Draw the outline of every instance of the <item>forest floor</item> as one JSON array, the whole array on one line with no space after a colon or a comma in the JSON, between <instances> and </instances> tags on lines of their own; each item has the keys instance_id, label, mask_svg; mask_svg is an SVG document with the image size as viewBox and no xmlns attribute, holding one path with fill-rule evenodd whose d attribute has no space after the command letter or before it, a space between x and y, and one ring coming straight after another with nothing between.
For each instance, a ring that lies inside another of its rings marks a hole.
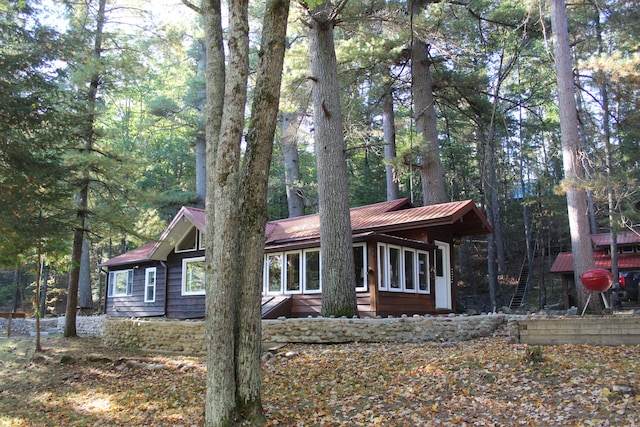
<instances>
[{"instance_id":1,"label":"forest floor","mask_svg":"<svg viewBox=\"0 0 640 427\"><path fill-rule=\"evenodd\" d=\"M454 343L392 344L288 345L263 356L263 403L267 426L548 426L640 426L640 346L561 345L540 347L505 343L502 337ZM97 339L44 336L42 343L45 352L34 354L34 338L0 338L0 426L202 426L204 417L205 375L205 358L107 348Z\"/></svg>"}]
</instances>

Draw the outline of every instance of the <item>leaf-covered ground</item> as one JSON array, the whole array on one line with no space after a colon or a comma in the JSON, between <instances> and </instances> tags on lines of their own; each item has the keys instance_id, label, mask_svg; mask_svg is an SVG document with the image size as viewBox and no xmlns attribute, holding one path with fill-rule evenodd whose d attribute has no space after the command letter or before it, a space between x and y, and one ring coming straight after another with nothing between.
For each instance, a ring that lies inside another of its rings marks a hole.
<instances>
[{"instance_id":1,"label":"leaf-covered ground","mask_svg":"<svg viewBox=\"0 0 640 427\"><path fill-rule=\"evenodd\" d=\"M504 344L502 337L451 344L383 344L289 345L264 356L263 367L263 402L268 426L555 426L640 426L640 346L613 347L578 345L540 347ZM67 339L50 337L43 341L44 353L33 355L33 340L24 338L0 339L0 426L199 426L203 424L205 366L203 357L190 357L105 348L95 339Z\"/></svg>"}]
</instances>

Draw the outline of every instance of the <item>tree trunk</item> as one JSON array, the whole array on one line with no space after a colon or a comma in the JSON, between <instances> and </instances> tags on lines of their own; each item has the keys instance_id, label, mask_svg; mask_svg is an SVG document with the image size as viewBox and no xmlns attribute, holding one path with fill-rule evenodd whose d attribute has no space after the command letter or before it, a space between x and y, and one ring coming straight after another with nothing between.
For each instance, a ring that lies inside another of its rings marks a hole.
<instances>
[{"instance_id":1,"label":"tree trunk","mask_svg":"<svg viewBox=\"0 0 640 427\"><path fill-rule=\"evenodd\" d=\"M580 145L579 141L577 112L571 61L565 0L551 0L551 15L557 76L563 163L565 177L564 184L567 199L568 215L574 264L574 279L578 301L580 308L584 307L588 293L581 283L580 276L587 270L593 268L594 262L588 220L588 205L583 180L584 173L579 158Z\"/></svg>"},{"instance_id":2,"label":"tree trunk","mask_svg":"<svg viewBox=\"0 0 640 427\"><path fill-rule=\"evenodd\" d=\"M91 278L91 273L90 252L91 248L89 240L86 236L83 236L81 259L79 277L79 299L78 304L81 309L86 309L91 310L93 307L92 293ZM88 230L88 221L85 217L85 230Z\"/></svg>"},{"instance_id":3,"label":"tree trunk","mask_svg":"<svg viewBox=\"0 0 640 427\"><path fill-rule=\"evenodd\" d=\"M206 140L204 135L197 135L195 143L195 162L196 184L196 192L198 196L200 207L204 207L206 198Z\"/></svg>"},{"instance_id":4,"label":"tree trunk","mask_svg":"<svg viewBox=\"0 0 640 427\"><path fill-rule=\"evenodd\" d=\"M349 205L348 179L339 92L340 91L334 41L334 21L329 17L333 14L331 4L327 2L310 11L309 34L312 80L312 96L314 108L314 134L317 165L322 269L322 315L327 317L334 316L339 317L344 316L351 317L357 314L352 236Z\"/></svg>"},{"instance_id":5,"label":"tree trunk","mask_svg":"<svg viewBox=\"0 0 640 427\"><path fill-rule=\"evenodd\" d=\"M383 123L384 152L386 183L386 195L388 201L394 200L399 198L399 181L396 167L392 163L396 158L396 137L395 118L393 100L393 93L390 84L382 97Z\"/></svg>"},{"instance_id":6,"label":"tree trunk","mask_svg":"<svg viewBox=\"0 0 640 427\"><path fill-rule=\"evenodd\" d=\"M411 63L412 91L414 103L414 117L417 134L419 135L419 145L417 149L422 187L423 202L425 206L442 203L447 201L440 158L440 153L437 126L437 119L435 111L435 102L433 94L433 85L430 70L430 61L428 57L428 45L419 39L414 39L411 50Z\"/></svg>"},{"instance_id":7,"label":"tree trunk","mask_svg":"<svg viewBox=\"0 0 640 427\"><path fill-rule=\"evenodd\" d=\"M241 181L240 204L243 208L241 217L242 243L238 246L243 260L237 301L238 307L238 335L236 340L237 358L237 395L238 407L241 418L255 423L263 419L261 399L261 366L260 362L261 342L261 288L264 260L265 226L267 219L267 194L270 166L279 105L289 8L289 0L268 0L262 30L262 39L249 128L246 136L247 148Z\"/></svg>"},{"instance_id":8,"label":"tree trunk","mask_svg":"<svg viewBox=\"0 0 640 427\"><path fill-rule=\"evenodd\" d=\"M236 285L239 279L237 245L238 226L236 213L238 192L239 148L242 136L248 67L248 56L246 4L244 0L234 0L229 3L229 73L225 75L225 64L221 20L221 4L216 0L203 1L203 11L207 49L207 118L206 122L207 150L206 243L206 320L207 363L205 411L205 424L209 427L232 425L236 419L235 314Z\"/></svg>"},{"instance_id":9,"label":"tree trunk","mask_svg":"<svg viewBox=\"0 0 640 427\"><path fill-rule=\"evenodd\" d=\"M297 139L298 122L301 115L297 112L282 112L282 135L281 142L284 161L285 173L285 182L289 217L295 217L304 215L304 201L299 184L301 177L299 165L299 159Z\"/></svg>"}]
</instances>

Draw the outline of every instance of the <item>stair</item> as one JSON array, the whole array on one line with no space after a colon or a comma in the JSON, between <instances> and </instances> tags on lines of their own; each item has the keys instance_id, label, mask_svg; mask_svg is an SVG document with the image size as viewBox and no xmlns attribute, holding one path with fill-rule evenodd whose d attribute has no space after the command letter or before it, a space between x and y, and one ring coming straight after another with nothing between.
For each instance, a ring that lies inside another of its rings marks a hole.
<instances>
[{"instance_id":1,"label":"stair","mask_svg":"<svg viewBox=\"0 0 640 427\"><path fill-rule=\"evenodd\" d=\"M528 263L524 262L522 267L519 278L517 287L509 305L509 309L515 309L520 307L523 305L526 294L528 278L529 274L529 268Z\"/></svg>"}]
</instances>

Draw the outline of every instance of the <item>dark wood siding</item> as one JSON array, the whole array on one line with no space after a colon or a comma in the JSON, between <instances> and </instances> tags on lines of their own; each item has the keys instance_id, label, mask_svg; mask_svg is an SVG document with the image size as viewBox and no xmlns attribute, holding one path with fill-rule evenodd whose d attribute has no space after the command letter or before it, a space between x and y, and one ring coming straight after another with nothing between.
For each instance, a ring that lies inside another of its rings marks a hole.
<instances>
[{"instance_id":1,"label":"dark wood siding","mask_svg":"<svg viewBox=\"0 0 640 427\"><path fill-rule=\"evenodd\" d=\"M404 314L411 316L415 314L423 315L436 312L435 307L435 297L431 294L421 294L394 292L378 291L379 300L376 314L385 317L390 315L399 317Z\"/></svg>"},{"instance_id":2,"label":"dark wood siding","mask_svg":"<svg viewBox=\"0 0 640 427\"><path fill-rule=\"evenodd\" d=\"M144 317L161 316L165 314L164 310L165 304L165 268L159 263L153 262L151 263L139 264L127 266L119 266L108 271L133 270L133 280L132 295L128 296L117 296L113 297L107 296L106 301L106 313L113 316L128 317ZM156 267L156 289L155 302L144 302L145 286L145 270L150 267Z\"/></svg>"},{"instance_id":3,"label":"dark wood siding","mask_svg":"<svg viewBox=\"0 0 640 427\"><path fill-rule=\"evenodd\" d=\"M312 316L316 317L321 315L322 302L322 298L321 294L294 294L291 299L291 310L290 317L305 317ZM372 313L370 302L370 294L367 292L359 292L356 294L357 298L358 313L361 317L371 315Z\"/></svg>"},{"instance_id":4,"label":"dark wood siding","mask_svg":"<svg viewBox=\"0 0 640 427\"><path fill-rule=\"evenodd\" d=\"M204 250L192 251L175 253L173 250L167 257L168 274L167 297L167 317L179 319L204 318L205 314L205 295L182 295L182 261L186 258L195 258L204 256Z\"/></svg>"}]
</instances>

